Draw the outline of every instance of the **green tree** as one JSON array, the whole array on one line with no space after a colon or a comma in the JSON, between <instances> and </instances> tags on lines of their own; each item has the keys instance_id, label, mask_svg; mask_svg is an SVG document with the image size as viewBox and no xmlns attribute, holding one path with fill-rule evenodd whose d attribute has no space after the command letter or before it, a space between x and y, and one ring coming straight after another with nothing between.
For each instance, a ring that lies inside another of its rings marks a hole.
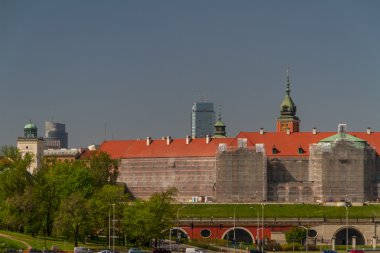
<instances>
[{"instance_id":1,"label":"green tree","mask_svg":"<svg viewBox=\"0 0 380 253\"><path fill-rule=\"evenodd\" d=\"M59 162L47 163L39 170L35 176L36 180L36 191L38 192L38 196L41 213L41 218L43 218L44 231L49 237L52 233L54 218L59 208L61 201L75 192L79 192L87 198L91 197L95 189L93 177L86 164L80 161L74 161L70 162Z\"/></svg>"},{"instance_id":2,"label":"green tree","mask_svg":"<svg viewBox=\"0 0 380 253\"><path fill-rule=\"evenodd\" d=\"M298 242L302 244L302 242L305 242L306 236L306 231L304 228L298 227L294 227L285 233L285 237L288 244L289 243Z\"/></svg>"},{"instance_id":3,"label":"green tree","mask_svg":"<svg viewBox=\"0 0 380 253\"><path fill-rule=\"evenodd\" d=\"M115 220L119 221L123 220L123 210L126 205L128 200L128 196L125 192L125 185L104 185L102 188L95 192L89 201L90 206L90 210L89 219L91 219L91 226L93 231L97 231L98 233L102 233L108 236L109 222L110 217L114 216ZM115 230L120 232L120 222L115 222Z\"/></svg>"},{"instance_id":4,"label":"green tree","mask_svg":"<svg viewBox=\"0 0 380 253\"><path fill-rule=\"evenodd\" d=\"M2 147L0 152L3 157L0 163L0 216L2 224L14 230L22 231L25 225L25 217L28 213L27 208L28 203L24 202L25 190L33 185L33 176L27 171L33 158L27 153L23 158L16 148L12 147Z\"/></svg>"},{"instance_id":5,"label":"green tree","mask_svg":"<svg viewBox=\"0 0 380 253\"><path fill-rule=\"evenodd\" d=\"M25 188L24 194L15 195L7 200L7 207L8 213L6 217L7 224L12 225L17 231L22 232L28 232L34 234L38 232L41 228L42 223L41 214L39 207L38 197L33 186L31 184Z\"/></svg>"},{"instance_id":6,"label":"green tree","mask_svg":"<svg viewBox=\"0 0 380 253\"><path fill-rule=\"evenodd\" d=\"M168 191L153 194L147 201L136 201L132 203L125 208L124 218L123 222L124 228L128 237L137 244L148 242L152 238L157 240L162 237L164 231L170 229L173 225L173 221L175 217L174 197L177 191L174 187L167 190Z\"/></svg>"},{"instance_id":7,"label":"green tree","mask_svg":"<svg viewBox=\"0 0 380 253\"><path fill-rule=\"evenodd\" d=\"M18 151L11 147L2 147L1 153L4 157L2 162L0 164L0 199L4 200L15 195L23 193L25 187L33 181L33 176L27 171L33 158L27 153L23 158Z\"/></svg>"},{"instance_id":8,"label":"green tree","mask_svg":"<svg viewBox=\"0 0 380 253\"><path fill-rule=\"evenodd\" d=\"M125 207L124 220L123 219L124 230L126 235L130 241L134 242L135 246L138 246L147 243L152 237L151 227L155 221L154 217L149 208L147 201L142 201L138 200Z\"/></svg>"},{"instance_id":9,"label":"green tree","mask_svg":"<svg viewBox=\"0 0 380 253\"><path fill-rule=\"evenodd\" d=\"M150 213L152 213L154 222L151 225L151 234L152 238L157 239L161 237L164 230L169 229L173 227L173 222L175 219L175 214L176 210L173 204L175 200L174 196L178 193L176 188L170 188L164 192L158 193L154 193L149 199L147 203L149 208Z\"/></svg>"},{"instance_id":10,"label":"green tree","mask_svg":"<svg viewBox=\"0 0 380 253\"><path fill-rule=\"evenodd\" d=\"M78 246L78 242L79 238L84 238L84 237L88 231L88 227L89 223L88 214L90 210L89 206L84 194L77 192L75 192L63 199L60 205L59 209L55 218L55 227L60 233L65 235L70 238L73 238L75 246Z\"/></svg>"},{"instance_id":11,"label":"green tree","mask_svg":"<svg viewBox=\"0 0 380 253\"><path fill-rule=\"evenodd\" d=\"M22 156L16 147L10 146L4 146L0 148L0 156L4 158L0 161L0 171L4 170L3 169L11 167L12 165L13 164L17 162L22 160Z\"/></svg>"},{"instance_id":12,"label":"green tree","mask_svg":"<svg viewBox=\"0 0 380 253\"><path fill-rule=\"evenodd\" d=\"M100 187L106 184L116 184L117 179L119 174L119 160L113 159L107 153L100 151L96 151L93 156L90 157L89 162L90 171L91 171L95 180L95 185L99 186Z\"/></svg>"}]
</instances>

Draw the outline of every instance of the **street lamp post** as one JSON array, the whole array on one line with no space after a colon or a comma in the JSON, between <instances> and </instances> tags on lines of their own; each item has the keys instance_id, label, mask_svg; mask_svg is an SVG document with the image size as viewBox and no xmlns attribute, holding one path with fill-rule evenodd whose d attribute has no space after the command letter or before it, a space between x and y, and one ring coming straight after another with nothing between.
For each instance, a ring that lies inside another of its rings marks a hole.
<instances>
[{"instance_id":1,"label":"street lamp post","mask_svg":"<svg viewBox=\"0 0 380 253\"><path fill-rule=\"evenodd\" d=\"M256 242L257 251L259 248L259 235L260 227L259 229L260 225L259 212L260 211L256 210L257 220L256 235L257 244ZM250 207L250 209L252 209L255 207Z\"/></svg>"},{"instance_id":2,"label":"street lamp post","mask_svg":"<svg viewBox=\"0 0 380 253\"><path fill-rule=\"evenodd\" d=\"M233 237L234 243L234 252L236 252L236 231L235 233L236 229L236 211L234 206L234 233L233 235L234 239Z\"/></svg>"},{"instance_id":3,"label":"street lamp post","mask_svg":"<svg viewBox=\"0 0 380 253\"><path fill-rule=\"evenodd\" d=\"M306 231L305 245L305 249L306 253L308 253L308 228L304 226L298 226L305 229ZM301 244L302 246L302 242L301 240Z\"/></svg>"},{"instance_id":4,"label":"street lamp post","mask_svg":"<svg viewBox=\"0 0 380 253\"><path fill-rule=\"evenodd\" d=\"M113 225L112 234L113 248L113 252L115 252L115 212L114 207L115 209L115 204L112 204L113 214Z\"/></svg>"},{"instance_id":5,"label":"street lamp post","mask_svg":"<svg viewBox=\"0 0 380 253\"><path fill-rule=\"evenodd\" d=\"M348 207L346 202L345 206L346 212L346 252L348 252Z\"/></svg>"},{"instance_id":6,"label":"street lamp post","mask_svg":"<svg viewBox=\"0 0 380 253\"><path fill-rule=\"evenodd\" d=\"M176 216L177 220L176 218L177 224L177 237L179 241L179 233L178 229L179 223L179 211L184 208L186 208L185 204L184 206L179 207L177 210Z\"/></svg>"},{"instance_id":7,"label":"street lamp post","mask_svg":"<svg viewBox=\"0 0 380 253\"><path fill-rule=\"evenodd\" d=\"M171 237L172 229L169 229L169 248L171 253L171 248L172 250L171 245Z\"/></svg>"},{"instance_id":8,"label":"street lamp post","mask_svg":"<svg viewBox=\"0 0 380 253\"><path fill-rule=\"evenodd\" d=\"M261 203L262 211L262 227L261 238L262 242L261 247L261 252L263 253L264 251L263 247L264 249L264 208L265 204L263 203Z\"/></svg>"},{"instance_id":9,"label":"street lamp post","mask_svg":"<svg viewBox=\"0 0 380 253\"><path fill-rule=\"evenodd\" d=\"M109 210L109 222L108 226L109 224L108 242L108 249L111 249L111 220L110 207Z\"/></svg>"}]
</instances>

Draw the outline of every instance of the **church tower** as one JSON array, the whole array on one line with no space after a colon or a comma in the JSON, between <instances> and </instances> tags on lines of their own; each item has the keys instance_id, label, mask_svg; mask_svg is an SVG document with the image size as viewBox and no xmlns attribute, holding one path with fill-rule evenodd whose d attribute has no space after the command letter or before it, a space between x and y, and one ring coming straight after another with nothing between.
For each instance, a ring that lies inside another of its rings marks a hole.
<instances>
[{"instance_id":1,"label":"church tower","mask_svg":"<svg viewBox=\"0 0 380 253\"><path fill-rule=\"evenodd\" d=\"M298 117L296 115L296 106L293 101L290 95L290 85L289 70L287 70L287 77L286 92L285 97L283 101L280 106L280 117L278 117L276 126L277 132L289 132L287 133L299 132L299 125L300 121Z\"/></svg>"},{"instance_id":2,"label":"church tower","mask_svg":"<svg viewBox=\"0 0 380 253\"><path fill-rule=\"evenodd\" d=\"M217 122L214 125L215 131L214 131L215 133L213 137L214 138L226 138L226 126L222 120L221 115L221 106L219 109L219 113Z\"/></svg>"},{"instance_id":3,"label":"church tower","mask_svg":"<svg viewBox=\"0 0 380 253\"><path fill-rule=\"evenodd\" d=\"M24 157L27 153L32 156L32 161L28 169L28 170L31 174L35 173L38 168L42 165L43 152L44 148L44 142L43 138L37 136L37 127L31 122L30 122L24 126L24 136L17 139L17 148Z\"/></svg>"}]
</instances>

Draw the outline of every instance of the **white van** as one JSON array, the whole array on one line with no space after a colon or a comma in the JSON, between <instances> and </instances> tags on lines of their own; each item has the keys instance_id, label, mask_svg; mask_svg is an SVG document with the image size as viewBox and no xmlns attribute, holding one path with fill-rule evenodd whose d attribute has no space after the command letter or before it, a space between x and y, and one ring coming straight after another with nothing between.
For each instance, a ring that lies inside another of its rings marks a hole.
<instances>
[{"instance_id":1,"label":"white van","mask_svg":"<svg viewBox=\"0 0 380 253\"><path fill-rule=\"evenodd\" d=\"M193 248L186 248L186 249L185 253L203 253L203 251L199 249Z\"/></svg>"}]
</instances>

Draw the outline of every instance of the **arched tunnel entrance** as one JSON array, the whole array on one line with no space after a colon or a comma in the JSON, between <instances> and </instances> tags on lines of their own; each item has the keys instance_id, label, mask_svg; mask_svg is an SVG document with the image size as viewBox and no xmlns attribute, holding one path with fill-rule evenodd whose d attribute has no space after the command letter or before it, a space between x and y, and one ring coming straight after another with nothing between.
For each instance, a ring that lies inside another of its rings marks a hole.
<instances>
[{"instance_id":1,"label":"arched tunnel entrance","mask_svg":"<svg viewBox=\"0 0 380 253\"><path fill-rule=\"evenodd\" d=\"M235 228L235 232L236 244L242 243L247 244L252 244L254 240L254 239L250 233L246 230L242 228ZM233 244L234 236L234 230L233 228L229 230L224 234L223 239L228 241L232 243L230 244Z\"/></svg>"},{"instance_id":2,"label":"arched tunnel entrance","mask_svg":"<svg viewBox=\"0 0 380 253\"><path fill-rule=\"evenodd\" d=\"M336 245L345 245L347 244L347 240L346 238L348 237L348 245L352 245L352 237L355 236L356 236L356 244L359 245L363 245L365 244L365 240L363 234L358 230L354 228L350 227L348 229L348 235L347 237L347 232L346 228L343 228L338 231L337 232L335 235L335 239Z\"/></svg>"},{"instance_id":3,"label":"arched tunnel entrance","mask_svg":"<svg viewBox=\"0 0 380 253\"><path fill-rule=\"evenodd\" d=\"M171 235L174 241L174 238L177 238L177 240L182 239L187 239L188 237L188 236L184 229L183 231L181 228L175 228L171 229Z\"/></svg>"}]
</instances>

